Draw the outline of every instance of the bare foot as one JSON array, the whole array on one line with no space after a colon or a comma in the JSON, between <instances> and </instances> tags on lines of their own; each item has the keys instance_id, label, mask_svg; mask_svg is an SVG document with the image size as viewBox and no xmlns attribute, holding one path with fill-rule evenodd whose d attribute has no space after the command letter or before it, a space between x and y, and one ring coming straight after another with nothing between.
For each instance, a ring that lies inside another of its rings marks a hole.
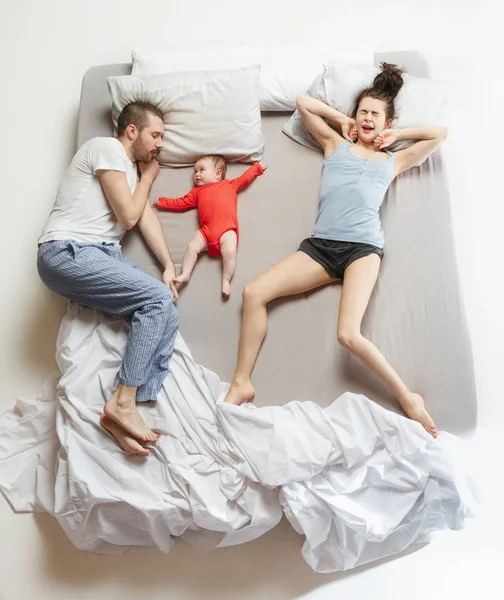
<instances>
[{"instance_id":1,"label":"bare foot","mask_svg":"<svg viewBox=\"0 0 504 600\"><path fill-rule=\"evenodd\" d=\"M174 278L174 282L178 284L184 283L188 281L189 281L190 277L191 274L187 272L182 272L180 275Z\"/></svg>"},{"instance_id":2,"label":"bare foot","mask_svg":"<svg viewBox=\"0 0 504 600\"><path fill-rule=\"evenodd\" d=\"M425 430L435 438L438 436L438 430L433 420L425 408L425 404L423 399L419 394L413 393L409 393L407 397L401 401L401 405L408 416L413 420L417 421L423 426Z\"/></svg>"},{"instance_id":3,"label":"bare foot","mask_svg":"<svg viewBox=\"0 0 504 600\"><path fill-rule=\"evenodd\" d=\"M155 442L157 438L156 435L145 423L138 412L134 404L123 405L119 404L117 390L109 401L104 405L104 414L119 425L123 429L135 438L142 442Z\"/></svg>"},{"instance_id":4,"label":"bare foot","mask_svg":"<svg viewBox=\"0 0 504 600\"><path fill-rule=\"evenodd\" d=\"M230 282L228 279L223 279L222 282L222 294L225 296L229 296L231 291Z\"/></svg>"},{"instance_id":5,"label":"bare foot","mask_svg":"<svg viewBox=\"0 0 504 600\"><path fill-rule=\"evenodd\" d=\"M244 383L240 384L232 383L230 389L229 389L224 401L232 404L239 405L252 399L255 393L254 389L249 380Z\"/></svg>"},{"instance_id":6,"label":"bare foot","mask_svg":"<svg viewBox=\"0 0 504 600\"><path fill-rule=\"evenodd\" d=\"M120 427L116 422L104 415L100 416L100 424L111 434L118 445L122 449L127 453L132 455L145 456L149 456L149 450L141 445L138 441Z\"/></svg>"}]
</instances>

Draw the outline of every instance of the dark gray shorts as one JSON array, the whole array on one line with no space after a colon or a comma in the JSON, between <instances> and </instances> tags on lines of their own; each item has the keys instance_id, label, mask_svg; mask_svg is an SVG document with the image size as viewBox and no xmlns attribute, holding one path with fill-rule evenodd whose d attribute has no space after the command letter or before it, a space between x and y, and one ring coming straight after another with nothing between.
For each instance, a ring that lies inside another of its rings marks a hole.
<instances>
[{"instance_id":1,"label":"dark gray shorts","mask_svg":"<svg viewBox=\"0 0 504 600\"><path fill-rule=\"evenodd\" d=\"M302 241L298 250L304 252L323 267L329 275L337 279L343 279L345 271L352 263L359 259L372 254L376 254L382 259L384 254L383 249L369 244L337 241L311 237Z\"/></svg>"}]
</instances>

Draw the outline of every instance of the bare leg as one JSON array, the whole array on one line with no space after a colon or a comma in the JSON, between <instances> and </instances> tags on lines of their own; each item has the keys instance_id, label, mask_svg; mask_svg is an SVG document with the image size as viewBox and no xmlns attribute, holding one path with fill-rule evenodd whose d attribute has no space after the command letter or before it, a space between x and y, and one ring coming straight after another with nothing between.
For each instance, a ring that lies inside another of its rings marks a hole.
<instances>
[{"instance_id":1,"label":"bare leg","mask_svg":"<svg viewBox=\"0 0 504 600\"><path fill-rule=\"evenodd\" d=\"M138 412L136 408L136 394L137 388L126 386L120 384L111 399L104 405L104 415L114 421L135 438L143 442L155 442L157 438L156 434L146 425Z\"/></svg>"},{"instance_id":2,"label":"bare leg","mask_svg":"<svg viewBox=\"0 0 504 600\"><path fill-rule=\"evenodd\" d=\"M200 231L198 230L194 237L188 245L182 263L182 271L180 275L173 280L177 283L183 283L188 281L197 260L199 253L207 249L206 241Z\"/></svg>"},{"instance_id":3,"label":"bare leg","mask_svg":"<svg viewBox=\"0 0 504 600\"><path fill-rule=\"evenodd\" d=\"M100 419L101 425L111 434L118 445L122 449L127 453L132 455L147 456L149 455L149 450L143 446L134 438L128 433L120 427L117 423L103 414Z\"/></svg>"},{"instance_id":4,"label":"bare leg","mask_svg":"<svg viewBox=\"0 0 504 600\"><path fill-rule=\"evenodd\" d=\"M226 296L230 296L230 283L235 271L236 264L237 242L237 233L231 230L224 233L219 240L223 262L222 287L222 294Z\"/></svg>"},{"instance_id":5,"label":"bare leg","mask_svg":"<svg viewBox=\"0 0 504 600\"><path fill-rule=\"evenodd\" d=\"M240 404L251 399L254 394L254 389L249 380L261 345L266 334L267 326L267 303L276 298L302 293L332 282L337 281L327 273L323 267L303 252L298 251L279 262L258 278L247 285L243 291L243 312L238 361L232 383L224 401L236 404Z\"/></svg>"},{"instance_id":6,"label":"bare leg","mask_svg":"<svg viewBox=\"0 0 504 600\"><path fill-rule=\"evenodd\" d=\"M349 266L345 273L339 314L338 329L338 341L355 355L381 379L397 397L403 409L410 418L419 422L432 436L437 437L437 429L432 419L425 409L425 405L421 396L410 391L377 348L361 334L361 323L377 279L380 266L380 259L377 255L373 254L356 261Z\"/></svg>"}]
</instances>

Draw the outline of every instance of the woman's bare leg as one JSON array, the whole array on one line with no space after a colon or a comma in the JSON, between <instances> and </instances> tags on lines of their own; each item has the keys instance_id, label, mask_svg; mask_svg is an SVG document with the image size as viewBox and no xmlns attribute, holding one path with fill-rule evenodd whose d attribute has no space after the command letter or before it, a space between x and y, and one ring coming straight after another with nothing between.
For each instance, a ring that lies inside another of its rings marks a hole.
<instances>
[{"instance_id":1,"label":"woman's bare leg","mask_svg":"<svg viewBox=\"0 0 504 600\"><path fill-rule=\"evenodd\" d=\"M240 404L252 398L254 394L254 389L250 382L250 377L267 329L267 304L273 299L302 293L332 282L337 281L328 274L322 266L303 252L298 251L279 262L258 278L245 286L243 293L243 312L238 361L231 386L224 401L236 404Z\"/></svg>"},{"instance_id":2,"label":"woman's bare leg","mask_svg":"<svg viewBox=\"0 0 504 600\"><path fill-rule=\"evenodd\" d=\"M437 429L432 419L426 410L424 402L421 396L410 391L377 348L361 334L361 323L377 279L380 266L380 259L377 254L372 254L356 261L349 266L345 273L339 314L338 329L338 341L356 356L382 380L398 399L403 409L410 418L419 422L432 436L437 437Z\"/></svg>"}]
</instances>

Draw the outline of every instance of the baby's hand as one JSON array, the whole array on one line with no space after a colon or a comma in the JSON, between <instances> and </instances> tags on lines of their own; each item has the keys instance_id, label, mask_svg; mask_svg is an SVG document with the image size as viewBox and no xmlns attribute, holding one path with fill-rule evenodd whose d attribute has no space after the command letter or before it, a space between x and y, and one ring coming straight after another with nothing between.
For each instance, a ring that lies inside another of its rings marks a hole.
<instances>
[{"instance_id":1,"label":"baby's hand","mask_svg":"<svg viewBox=\"0 0 504 600\"><path fill-rule=\"evenodd\" d=\"M159 199L155 200L152 205L152 206L157 208L159 205Z\"/></svg>"},{"instance_id":2,"label":"baby's hand","mask_svg":"<svg viewBox=\"0 0 504 600\"><path fill-rule=\"evenodd\" d=\"M262 167L263 171L266 171L268 167L268 165L261 161L260 160L258 164Z\"/></svg>"}]
</instances>

